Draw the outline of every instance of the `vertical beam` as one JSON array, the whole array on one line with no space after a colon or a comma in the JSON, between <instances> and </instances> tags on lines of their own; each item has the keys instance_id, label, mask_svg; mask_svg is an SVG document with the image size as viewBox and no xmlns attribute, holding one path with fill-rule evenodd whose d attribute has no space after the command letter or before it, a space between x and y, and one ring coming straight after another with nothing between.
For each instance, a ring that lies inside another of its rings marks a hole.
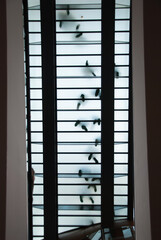
<instances>
[{"instance_id":1,"label":"vertical beam","mask_svg":"<svg viewBox=\"0 0 161 240\"><path fill-rule=\"evenodd\" d=\"M108 1L108 8L106 0L102 0L102 226L104 227L111 226L113 222L114 210L113 187L114 189L114 21L115 5L115 1L111 0Z\"/></svg>"},{"instance_id":2,"label":"vertical beam","mask_svg":"<svg viewBox=\"0 0 161 240\"><path fill-rule=\"evenodd\" d=\"M134 195L134 168L133 159L134 161L133 152L133 96L132 91L133 93L132 84L132 6L130 6L130 35L129 54L129 136L128 143L129 141L128 151L129 155L128 153L128 218L131 222L133 219L133 213Z\"/></svg>"},{"instance_id":3,"label":"vertical beam","mask_svg":"<svg viewBox=\"0 0 161 240\"><path fill-rule=\"evenodd\" d=\"M32 234L33 236L32 227L33 222L32 219L32 192L31 173L31 127L30 110L31 112L30 103L30 80L29 61L29 38L28 19L28 2L27 0L23 0L24 18L24 23L25 41L25 53L26 71L26 85L27 103L27 132L28 144L27 148L28 160L28 231L29 231L28 235L28 239L31 240L32 240Z\"/></svg>"},{"instance_id":4,"label":"vertical beam","mask_svg":"<svg viewBox=\"0 0 161 240\"><path fill-rule=\"evenodd\" d=\"M44 236L45 240L57 239L57 127L56 122L57 118L56 113L56 49L55 12L55 1L51 0L41 0L41 19L42 41L42 82L43 104L43 140L44 162Z\"/></svg>"}]
</instances>

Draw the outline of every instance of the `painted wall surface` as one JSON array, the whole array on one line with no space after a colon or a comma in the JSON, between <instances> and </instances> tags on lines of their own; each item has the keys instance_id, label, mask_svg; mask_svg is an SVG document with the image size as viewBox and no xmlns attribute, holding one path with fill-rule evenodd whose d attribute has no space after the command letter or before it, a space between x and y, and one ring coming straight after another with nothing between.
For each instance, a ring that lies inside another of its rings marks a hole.
<instances>
[{"instance_id":1,"label":"painted wall surface","mask_svg":"<svg viewBox=\"0 0 161 240\"><path fill-rule=\"evenodd\" d=\"M149 0L144 0L144 37L145 59L145 68L146 90L146 96L147 118L147 130L148 152L149 176L150 202L151 221L152 237L153 240L161 240L160 228L161 230L161 106L161 45L160 47L161 39L161 0L153 0L152 2Z\"/></svg>"},{"instance_id":2,"label":"painted wall surface","mask_svg":"<svg viewBox=\"0 0 161 240\"><path fill-rule=\"evenodd\" d=\"M149 197L149 182L148 165L147 142L147 126L146 115L145 80L146 82L145 76L144 53L144 43L143 12L143 0L137 0L133 1L133 5L132 32L133 49L132 53L133 67L133 90L134 124L134 161L135 195L135 218L136 236L136 240L151 240L150 210Z\"/></svg>"},{"instance_id":3,"label":"painted wall surface","mask_svg":"<svg viewBox=\"0 0 161 240\"><path fill-rule=\"evenodd\" d=\"M5 231L6 203L6 168L7 148L7 123L6 125L7 119L7 110L6 112L7 106L7 80L7 58L6 53L7 55L6 34L6 13L5 8L6 10L5 0L1 0L0 3L0 55L0 239L5 239Z\"/></svg>"},{"instance_id":4,"label":"painted wall surface","mask_svg":"<svg viewBox=\"0 0 161 240\"><path fill-rule=\"evenodd\" d=\"M7 5L7 12L6 10L7 18L7 184L6 217L6 240L12 240L10 239L19 240L27 240L27 207L26 174L26 161L25 157L26 155L25 132L25 98L24 87L23 46L23 25L22 4L22 0L6 0Z\"/></svg>"}]
</instances>

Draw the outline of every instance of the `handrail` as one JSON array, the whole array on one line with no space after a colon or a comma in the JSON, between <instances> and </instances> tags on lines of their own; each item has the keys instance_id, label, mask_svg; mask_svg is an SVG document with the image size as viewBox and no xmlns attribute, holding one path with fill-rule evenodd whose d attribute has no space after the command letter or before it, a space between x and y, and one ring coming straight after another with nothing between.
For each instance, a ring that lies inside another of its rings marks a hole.
<instances>
[{"instance_id":1,"label":"handrail","mask_svg":"<svg viewBox=\"0 0 161 240\"><path fill-rule=\"evenodd\" d=\"M81 240L86 237L86 236L99 230L100 228L101 230L101 224L99 223L100 224L95 224L91 225L88 227L82 227L78 229L70 231L69 231L59 234L58 239L61 240Z\"/></svg>"}]
</instances>

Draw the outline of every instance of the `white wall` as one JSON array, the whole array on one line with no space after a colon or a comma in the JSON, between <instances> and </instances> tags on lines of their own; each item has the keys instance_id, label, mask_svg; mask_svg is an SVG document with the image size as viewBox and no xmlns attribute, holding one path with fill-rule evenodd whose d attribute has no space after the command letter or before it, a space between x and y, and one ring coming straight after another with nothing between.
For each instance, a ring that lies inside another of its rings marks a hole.
<instances>
[{"instance_id":1,"label":"white wall","mask_svg":"<svg viewBox=\"0 0 161 240\"><path fill-rule=\"evenodd\" d=\"M25 157L26 153L25 140L25 113L24 90L24 84L23 51L23 30L22 7L22 0L6 0L7 6L7 180L6 223L6 240L27 240L27 202L26 179L26 161Z\"/></svg>"},{"instance_id":2,"label":"white wall","mask_svg":"<svg viewBox=\"0 0 161 240\"><path fill-rule=\"evenodd\" d=\"M136 236L136 240L150 240L151 238L150 210L149 195L149 182L148 165L147 142L147 131L146 112L145 89L145 77L144 54L144 40L143 17L143 0L134 0L133 3L132 33L133 49L133 87L134 109L134 164L135 196L135 218Z\"/></svg>"}]
</instances>

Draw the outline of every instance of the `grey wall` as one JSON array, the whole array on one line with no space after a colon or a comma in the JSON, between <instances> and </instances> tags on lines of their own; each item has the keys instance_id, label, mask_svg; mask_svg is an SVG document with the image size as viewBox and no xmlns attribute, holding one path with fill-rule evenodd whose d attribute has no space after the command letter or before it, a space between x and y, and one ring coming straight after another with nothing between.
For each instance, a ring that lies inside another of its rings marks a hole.
<instances>
[{"instance_id":1,"label":"grey wall","mask_svg":"<svg viewBox=\"0 0 161 240\"><path fill-rule=\"evenodd\" d=\"M147 131L146 112L145 89L145 77L144 54L144 33L143 24L143 0L137 0L133 2L133 12L132 31L133 39L132 37L133 45L133 81L133 90L134 112L134 167L135 189L135 216L136 238L138 240L150 240L151 238L150 216L149 203L149 182L148 167L147 144Z\"/></svg>"},{"instance_id":2,"label":"grey wall","mask_svg":"<svg viewBox=\"0 0 161 240\"><path fill-rule=\"evenodd\" d=\"M148 0L137 0L133 2L133 76L134 98L134 144L135 178L135 213L136 235L136 240L148 240L146 239L160 240L160 235L161 223L160 219L161 213L161 154L160 150L161 140L161 129L160 125L161 121L161 113L160 109L161 99L161 79L160 74L161 62L160 58L161 54L161 49L160 45L161 39L161 30L160 26L161 22L161 1L157 0L152 1Z\"/></svg>"},{"instance_id":3,"label":"grey wall","mask_svg":"<svg viewBox=\"0 0 161 240\"><path fill-rule=\"evenodd\" d=\"M160 232L161 228L161 45L161 0L153 0L152 2L149 0L144 0L144 38L145 60L146 98L147 118L147 131L148 153L149 177L150 201L151 224L152 234L152 240L160 240L161 238Z\"/></svg>"},{"instance_id":4,"label":"grey wall","mask_svg":"<svg viewBox=\"0 0 161 240\"><path fill-rule=\"evenodd\" d=\"M0 239L5 240L27 240L27 196L26 162L25 155L26 157L25 134L25 113L24 90L24 79L23 56L23 30L22 7L22 0L3 0L1 3L2 8L0 7L1 22L0 25L2 39L0 40L3 47L1 50L2 56L0 53L1 78L0 80L1 84L0 88L1 116L0 121L1 129L1 133L0 137L2 145L0 145L1 150L0 153L0 163L1 161L0 169L1 179L3 186L1 189L3 195L1 195L2 213L0 216L0 222L1 228ZM4 8L6 3L6 9Z\"/></svg>"},{"instance_id":5,"label":"grey wall","mask_svg":"<svg viewBox=\"0 0 161 240\"><path fill-rule=\"evenodd\" d=\"M0 49L0 112L0 163L0 239L5 239L5 228L6 216L5 212L6 208L6 167L7 147L7 96L7 80L6 82L7 76L7 56L6 31L6 17L5 4L5 0L1 0L3 1L0 1Z\"/></svg>"}]
</instances>

